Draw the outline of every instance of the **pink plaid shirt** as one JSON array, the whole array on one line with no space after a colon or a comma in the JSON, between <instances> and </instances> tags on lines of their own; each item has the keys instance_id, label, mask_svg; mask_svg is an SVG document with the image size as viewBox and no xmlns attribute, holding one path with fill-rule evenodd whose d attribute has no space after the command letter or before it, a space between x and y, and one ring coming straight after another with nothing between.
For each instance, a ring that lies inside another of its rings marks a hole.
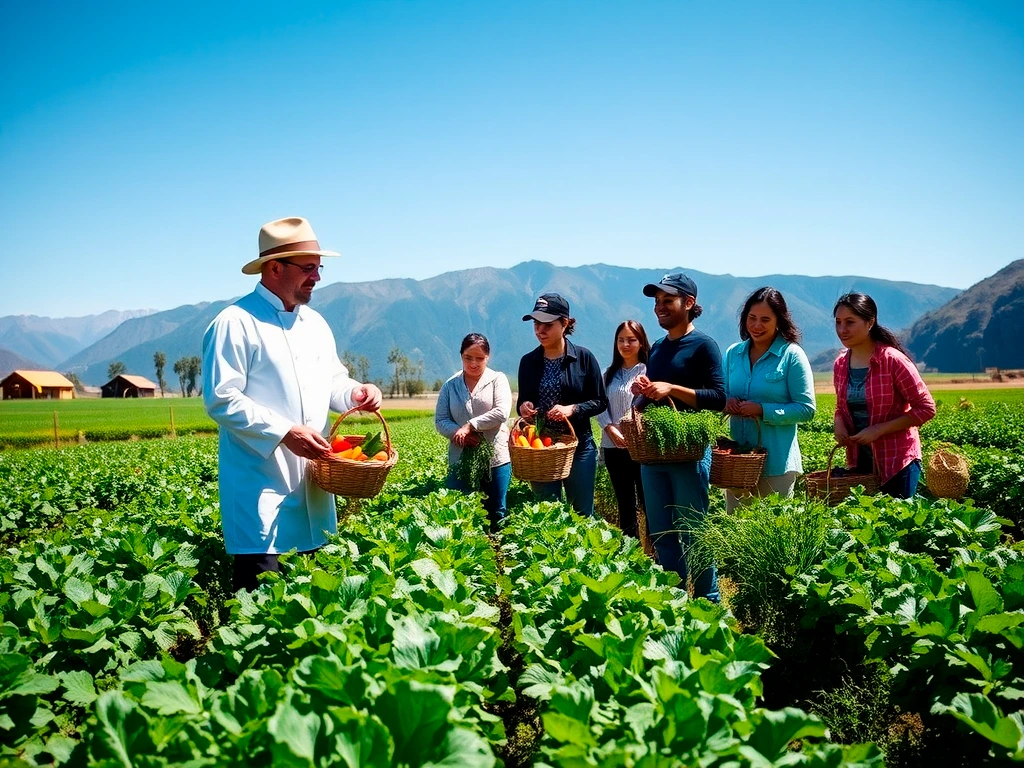
<instances>
[{"instance_id":1,"label":"pink plaid shirt","mask_svg":"<svg viewBox=\"0 0 1024 768\"><path fill-rule=\"evenodd\" d=\"M870 424L875 425L909 414L918 425L883 436L870 445L882 484L886 482L914 460L922 458L918 427L932 418L936 411L934 401L914 364L900 351L888 345L877 344L869 362L865 391ZM837 357L834 366L834 384L837 397L837 410L851 435L854 429L847 401L847 393L849 378L849 350ZM857 447L847 447L847 466L855 466L857 458Z\"/></svg>"}]
</instances>

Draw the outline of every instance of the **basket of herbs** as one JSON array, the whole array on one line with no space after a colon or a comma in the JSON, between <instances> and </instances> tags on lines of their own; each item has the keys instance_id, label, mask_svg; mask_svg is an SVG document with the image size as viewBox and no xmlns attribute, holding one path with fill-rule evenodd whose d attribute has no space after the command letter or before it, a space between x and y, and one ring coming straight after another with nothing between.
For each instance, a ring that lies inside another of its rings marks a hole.
<instances>
[{"instance_id":1,"label":"basket of herbs","mask_svg":"<svg viewBox=\"0 0 1024 768\"><path fill-rule=\"evenodd\" d=\"M643 464L672 463L697 461L703 458L719 427L719 415L710 411L678 411L672 398L668 398L668 405L650 404L639 412L634 405L619 424L630 456L633 460Z\"/></svg>"}]
</instances>

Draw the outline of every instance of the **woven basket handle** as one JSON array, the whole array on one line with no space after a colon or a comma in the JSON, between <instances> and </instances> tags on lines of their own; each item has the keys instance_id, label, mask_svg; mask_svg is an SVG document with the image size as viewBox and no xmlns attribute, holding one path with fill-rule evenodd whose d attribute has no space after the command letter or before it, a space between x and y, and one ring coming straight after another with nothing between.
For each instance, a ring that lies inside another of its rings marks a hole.
<instances>
[{"instance_id":1,"label":"woven basket handle","mask_svg":"<svg viewBox=\"0 0 1024 768\"><path fill-rule=\"evenodd\" d=\"M342 422L346 417L355 412L365 410L360 406L356 406L341 414L336 419L328 436L328 442L331 442L335 436ZM389 455L393 452L392 443L389 428L386 421L381 414L379 410L371 411L379 420L384 430L386 447Z\"/></svg>"},{"instance_id":2,"label":"woven basket handle","mask_svg":"<svg viewBox=\"0 0 1024 768\"><path fill-rule=\"evenodd\" d=\"M837 443L830 453L828 461L828 467L826 475L826 493L830 494L831 490L830 485L833 466L833 459L836 452L843 446ZM872 471L874 475L879 476L877 458L872 450L872 460L873 464Z\"/></svg>"},{"instance_id":3,"label":"woven basket handle","mask_svg":"<svg viewBox=\"0 0 1024 768\"><path fill-rule=\"evenodd\" d=\"M725 423L726 419L739 418L748 418L753 419L757 429L757 441L756 448L760 449L763 448L762 437L761 419L755 416L747 416L732 414L727 414L722 411L721 419L722 423Z\"/></svg>"},{"instance_id":4,"label":"woven basket handle","mask_svg":"<svg viewBox=\"0 0 1024 768\"><path fill-rule=\"evenodd\" d=\"M832 474L834 457L836 453L842 446L837 443L830 452L828 457L826 477L826 495L830 495L831 491L830 487Z\"/></svg>"},{"instance_id":5,"label":"woven basket handle","mask_svg":"<svg viewBox=\"0 0 1024 768\"><path fill-rule=\"evenodd\" d=\"M667 401L668 405L675 411L679 411L673 398L670 396L660 400L654 400L648 399L648 404L655 403L661 404ZM640 396L635 396L630 405L634 422L638 424L638 419L639 413L636 407L636 399Z\"/></svg>"}]
</instances>

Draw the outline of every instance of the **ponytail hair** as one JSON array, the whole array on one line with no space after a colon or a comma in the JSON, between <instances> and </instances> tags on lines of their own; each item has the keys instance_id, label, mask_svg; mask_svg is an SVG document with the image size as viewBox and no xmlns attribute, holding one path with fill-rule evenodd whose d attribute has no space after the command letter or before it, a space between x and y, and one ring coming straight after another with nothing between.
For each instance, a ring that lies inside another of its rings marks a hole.
<instances>
[{"instance_id":1,"label":"ponytail hair","mask_svg":"<svg viewBox=\"0 0 1024 768\"><path fill-rule=\"evenodd\" d=\"M872 323L869 332L869 336L874 342L893 347L910 359L910 354L903 346L894 332L878 323L876 302L868 295L861 293L847 293L838 299L833 310L833 317L841 306L846 308L866 322Z\"/></svg>"},{"instance_id":2,"label":"ponytail hair","mask_svg":"<svg viewBox=\"0 0 1024 768\"><path fill-rule=\"evenodd\" d=\"M569 336L574 332L577 320L574 318L562 318L566 320L566 323L564 327L564 336Z\"/></svg>"}]
</instances>

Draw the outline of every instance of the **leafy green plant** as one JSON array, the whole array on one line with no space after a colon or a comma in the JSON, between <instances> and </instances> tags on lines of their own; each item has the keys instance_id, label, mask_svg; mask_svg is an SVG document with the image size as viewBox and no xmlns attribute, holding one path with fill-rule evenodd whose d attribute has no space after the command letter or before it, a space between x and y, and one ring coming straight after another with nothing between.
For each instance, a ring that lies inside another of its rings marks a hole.
<instances>
[{"instance_id":1,"label":"leafy green plant","mask_svg":"<svg viewBox=\"0 0 1024 768\"><path fill-rule=\"evenodd\" d=\"M457 478L469 488L477 489L485 479L489 479L491 475L491 465L494 455L494 448L490 441L482 440L476 445L464 447L454 468Z\"/></svg>"},{"instance_id":2,"label":"leafy green plant","mask_svg":"<svg viewBox=\"0 0 1024 768\"><path fill-rule=\"evenodd\" d=\"M795 630L794 621L800 616L791 602L790 580L797 574L804 573L824 557L827 529L833 521L831 511L825 505L812 501L769 497L738 509L732 514L721 512L709 514L692 532L694 545L690 555L694 568L699 569L709 562L716 562L719 574L731 580L733 590L728 597L728 605L742 625L765 638L772 645L786 644Z\"/></svg>"},{"instance_id":3,"label":"leafy green plant","mask_svg":"<svg viewBox=\"0 0 1024 768\"><path fill-rule=\"evenodd\" d=\"M720 415L711 411L680 411L668 406L650 405L643 410L641 417L645 435L650 444L661 454L681 448L695 450L708 446L721 427Z\"/></svg>"}]
</instances>

